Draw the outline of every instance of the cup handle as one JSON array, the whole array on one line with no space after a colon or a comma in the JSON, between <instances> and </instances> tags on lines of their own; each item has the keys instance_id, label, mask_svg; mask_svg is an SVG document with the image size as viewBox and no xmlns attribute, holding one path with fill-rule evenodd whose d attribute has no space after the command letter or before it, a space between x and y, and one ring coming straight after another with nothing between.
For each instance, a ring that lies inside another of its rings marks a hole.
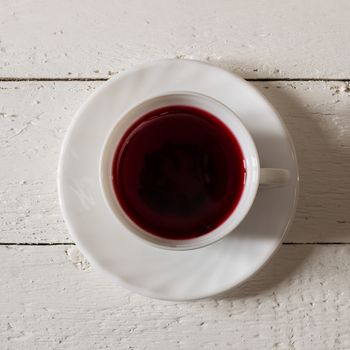
<instances>
[{"instance_id":1,"label":"cup handle","mask_svg":"<svg viewBox=\"0 0 350 350\"><path fill-rule=\"evenodd\" d=\"M289 181L290 177L290 173L289 171L285 169L269 168L261 168L260 171L260 177L259 184L264 186L280 186L287 185Z\"/></svg>"}]
</instances>

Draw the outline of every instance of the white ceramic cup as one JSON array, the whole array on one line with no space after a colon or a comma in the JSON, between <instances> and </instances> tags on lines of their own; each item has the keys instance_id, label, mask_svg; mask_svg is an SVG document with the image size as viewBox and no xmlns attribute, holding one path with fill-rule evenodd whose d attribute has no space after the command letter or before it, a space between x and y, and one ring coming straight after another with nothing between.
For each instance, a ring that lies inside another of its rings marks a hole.
<instances>
[{"instance_id":1,"label":"white ceramic cup","mask_svg":"<svg viewBox=\"0 0 350 350\"><path fill-rule=\"evenodd\" d=\"M257 149L251 136L236 114L220 102L202 94L190 92L174 92L154 97L144 101L125 113L119 120L107 138L102 153L100 163L100 184L107 204L117 218L127 229L131 233L145 241L161 248L177 250L184 250L200 248L215 242L229 234L238 226L248 213L254 201L259 185L281 186L287 184L289 177L289 171L284 169L260 168L260 164ZM124 211L118 201L112 182L112 165L116 149L121 139L130 126L136 122L139 118L151 111L160 108L175 105L186 105L196 107L206 111L220 119L232 132L240 145L244 159L246 171L245 182L241 198L231 215L221 224L213 230L198 237L181 240L168 239L156 236L144 230L132 221Z\"/></svg>"}]
</instances>

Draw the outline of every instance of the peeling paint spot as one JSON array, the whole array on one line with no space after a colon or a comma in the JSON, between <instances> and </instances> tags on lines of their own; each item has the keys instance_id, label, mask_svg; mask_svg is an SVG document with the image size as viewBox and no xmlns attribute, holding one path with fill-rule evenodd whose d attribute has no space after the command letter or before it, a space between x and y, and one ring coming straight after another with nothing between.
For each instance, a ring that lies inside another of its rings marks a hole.
<instances>
[{"instance_id":1,"label":"peeling paint spot","mask_svg":"<svg viewBox=\"0 0 350 350\"><path fill-rule=\"evenodd\" d=\"M66 250L65 252L68 258L73 264L77 269L82 270L86 270L90 268L90 264L86 259L80 252L76 246L73 246Z\"/></svg>"}]
</instances>

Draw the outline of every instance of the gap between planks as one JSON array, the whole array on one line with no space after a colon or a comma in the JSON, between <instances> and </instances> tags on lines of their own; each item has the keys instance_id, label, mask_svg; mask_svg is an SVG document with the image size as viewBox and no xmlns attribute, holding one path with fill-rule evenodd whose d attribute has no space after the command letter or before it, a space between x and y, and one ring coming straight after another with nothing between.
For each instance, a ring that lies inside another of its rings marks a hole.
<instances>
[{"instance_id":1,"label":"gap between planks","mask_svg":"<svg viewBox=\"0 0 350 350\"><path fill-rule=\"evenodd\" d=\"M84 82L93 81L105 81L109 80L112 76L108 77L75 77L69 78L55 77L51 78L45 77L27 77L29 78L23 77L0 77L0 82L61 82L59 81L68 82L73 82L80 81ZM350 78L247 78L246 81L257 82L281 82L285 81L290 82L306 82L310 81L323 82L349 82Z\"/></svg>"}]
</instances>

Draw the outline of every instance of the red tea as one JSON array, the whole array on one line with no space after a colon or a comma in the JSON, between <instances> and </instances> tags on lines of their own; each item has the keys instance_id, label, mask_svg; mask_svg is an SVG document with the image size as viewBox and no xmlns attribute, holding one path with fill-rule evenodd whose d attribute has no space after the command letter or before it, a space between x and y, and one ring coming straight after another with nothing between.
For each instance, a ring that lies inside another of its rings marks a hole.
<instances>
[{"instance_id":1,"label":"red tea","mask_svg":"<svg viewBox=\"0 0 350 350\"><path fill-rule=\"evenodd\" d=\"M172 239L187 239L203 235L213 230L226 220L235 209L243 192L245 173L243 154L237 140L227 126L217 118L204 110L187 106L168 106L148 113L136 121L127 131L119 144L115 154L112 170L113 185L118 200L126 215L141 228L148 232L161 237Z\"/></svg>"}]
</instances>

